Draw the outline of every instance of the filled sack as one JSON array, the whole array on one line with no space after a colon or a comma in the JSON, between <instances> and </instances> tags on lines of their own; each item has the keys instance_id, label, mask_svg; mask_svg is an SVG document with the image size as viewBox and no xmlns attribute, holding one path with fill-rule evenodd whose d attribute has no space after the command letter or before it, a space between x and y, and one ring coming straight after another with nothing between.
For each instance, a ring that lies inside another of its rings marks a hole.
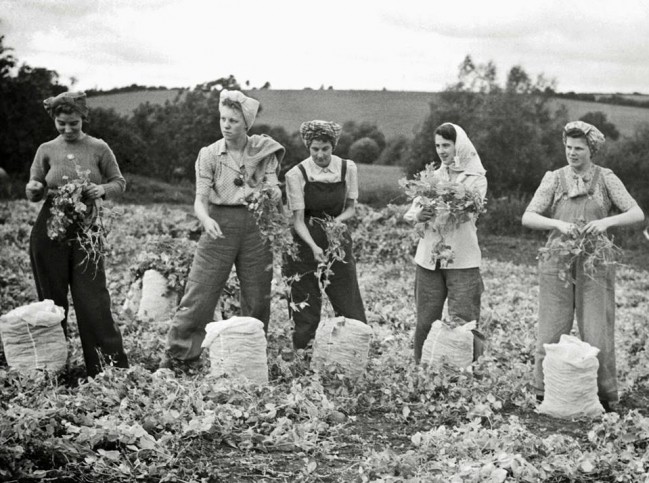
<instances>
[{"instance_id":1,"label":"filled sack","mask_svg":"<svg viewBox=\"0 0 649 483\"><path fill-rule=\"evenodd\" d=\"M359 376L365 371L369 358L369 351L372 334L372 329L366 324L360 321L343 317L322 319L315 334L311 367L316 370L332 364L338 364L347 375L354 378Z\"/></svg>"},{"instance_id":2,"label":"filled sack","mask_svg":"<svg viewBox=\"0 0 649 483\"><path fill-rule=\"evenodd\" d=\"M64 309L55 305L52 300L48 299L19 307L0 317L0 332L5 356L9 366L22 372L27 372L40 369L56 372L61 371L65 368L68 356L68 346L61 323L65 316Z\"/></svg>"},{"instance_id":3,"label":"filled sack","mask_svg":"<svg viewBox=\"0 0 649 483\"><path fill-rule=\"evenodd\" d=\"M150 269L145 272L142 278L141 296L137 316L140 319L166 320L170 317L177 305L177 295L175 292L168 290L166 278L161 273L156 270Z\"/></svg>"},{"instance_id":4,"label":"filled sack","mask_svg":"<svg viewBox=\"0 0 649 483\"><path fill-rule=\"evenodd\" d=\"M574 336L563 334L558 344L544 344L546 355L543 361L544 381L545 389L544 400L537 410L541 413L560 418L590 417L596 416L604 412L598 397L597 375L599 363L597 356L600 350Z\"/></svg>"},{"instance_id":5,"label":"filled sack","mask_svg":"<svg viewBox=\"0 0 649 483\"><path fill-rule=\"evenodd\" d=\"M225 376L234 379L242 378L257 384L268 384L267 344L262 322L252 317L233 317L229 319L207 324L206 329L206 336L202 344L203 348L209 348L211 370L211 374L218 377Z\"/></svg>"},{"instance_id":6,"label":"filled sack","mask_svg":"<svg viewBox=\"0 0 649 483\"><path fill-rule=\"evenodd\" d=\"M434 367L439 367L443 361L459 368L465 368L471 365L474 360L474 332L476 328L476 322L472 321L457 327L451 328L439 319L432 324L431 329L423 345L421 363Z\"/></svg>"}]
</instances>

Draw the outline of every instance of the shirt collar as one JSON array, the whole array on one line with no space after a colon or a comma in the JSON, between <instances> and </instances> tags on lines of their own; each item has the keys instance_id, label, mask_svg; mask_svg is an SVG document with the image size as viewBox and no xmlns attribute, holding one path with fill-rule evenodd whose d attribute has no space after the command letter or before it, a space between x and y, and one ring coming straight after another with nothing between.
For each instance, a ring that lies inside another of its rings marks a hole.
<instances>
[{"instance_id":1,"label":"shirt collar","mask_svg":"<svg viewBox=\"0 0 649 483\"><path fill-rule=\"evenodd\" d=\"M337 172L338 157L332 154L332 159L328 166L323 168L319 166L315 163L311 157L308 158L309 167L312 172L316 174L320 174L333 173Z\"/></svg>"}]
</instances>

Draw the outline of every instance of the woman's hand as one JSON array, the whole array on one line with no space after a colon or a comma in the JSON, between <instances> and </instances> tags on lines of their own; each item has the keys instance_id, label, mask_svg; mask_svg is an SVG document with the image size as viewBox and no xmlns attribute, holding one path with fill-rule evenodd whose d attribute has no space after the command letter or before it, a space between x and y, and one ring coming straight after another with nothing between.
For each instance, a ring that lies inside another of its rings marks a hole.
<instances>
[{"instance_id":1,"label":"woman's hand","mask_svg":"<svg viewBox=\"0 0 649 483\"><path fill-rule=\"evenodd\" d=\"M577 231L577 228L575 224L567 222L560 220L555 220L555 229L556 229L561 233L565 235L571 235Z\"/></svg>"},{"instance_id":2,"label":"woman's hand","mask_svg":"<svg viewBox=\"0 0 649 483\"><path fill-rule=\"evenodd\" d=\"M45 189L44 184L36 180L30 180L27 184L25 189L27 198L28 200L36 202L41 200L44 194Z\"/></svg>"},{"instance_id":3,"label":"woman's hand","mask_svg":"<svg viewBox=\"0 0 649 483\"><path fill-rule=\"evenodd\" d=\"M207 217L206 219L202 221L202 224L206 233L212 238L215 239L223 238L224 236L222 232L218 223L211 217Z\"/></svg>"},{"instance_id":4,"label":"woman's hand","mask_svg":"<svg viewBox=\"0 0 649 483\"><path fill-rule=\"evenodd\" d=\"M594 220L587 223L582 229L582 233L591 234L602 234L606 232L610 225L607 219L603 217L603 219Z\"/></svg>"},{"instance_id":5,"label":"woman's hand","mask_svg":"<svg viewBox=\"0 0 649 483\"><path fill-rule=\"evenodd\" d=\"M417 221L420 222L426 222L433 218L434 216L434 212L432 208L427 206L423 208L421 212L418 213L417 217Z\"/></svg>"},{"instance_id":6,"label":"woman's hand","mask_svg":"<svg viewBox=\"0 0 649 483\"><path fill-rule=\"evenodd\" d=\"M83 190L83 194L86 199L94 200L103 197L105 194L105 190L103 186L92 183Z\"/></svg>"},{"instance_id":7,"label":"woman's hand","mask_svg":"<svg viewBox=\"0 0 649 483\"><path fill-rule=\"evenodd\" d=\"M319 263L324 263L326 262L326 258L323 249L316 245L315 244L312 248L314 259Z\"/></svg>"}]
</instances>

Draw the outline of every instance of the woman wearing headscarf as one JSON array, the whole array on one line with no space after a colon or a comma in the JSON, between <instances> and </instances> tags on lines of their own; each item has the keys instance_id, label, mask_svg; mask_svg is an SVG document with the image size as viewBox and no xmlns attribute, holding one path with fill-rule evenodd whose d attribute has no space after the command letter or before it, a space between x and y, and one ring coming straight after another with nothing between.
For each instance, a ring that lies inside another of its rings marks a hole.
<instances>
[{"instance_id":1,"label":"woman wearing headscarf","mask_svg":"<svg viewBox=\"0 0 649 483\"><path fill-rule=\"evenodd\" d=\"M568 165L551 172L547 172L522 218L523 225L533 229L550 231L548 244L562 235L568 235L578 230L586 233L604 234L608 228L642 222L644 214L617 176L609 169L595 165L592 159L605 142L605 136L594 126L581 121L567 123L563 130L563 141ZM559 279L560 261L552 260L539 262L539 299L538 332L535 359L535 387L538 401L543 401L544 387L542 363L545 355L544 344L558 342L561 335L570 333L576 313L579 332L583 340L599 349L598 391L600 400L606 411L610 410L610 403L618 400L614 343L615 302L614 297L615 265L604 266L594 274L585 274L583 260L579 261L571 267L573 283L567 283ZM611 215L612 208L616 208L622 213Z\"/></svg>"},{"instance_id":2,"label":"woman wearing headscarf","mask_svg":"<svg viewBox=\"0 0 649 483\"><path fill-rule=\"evenodd\" d=\"M466 321L479 321L481 297L483 290L483 283L480 272L481 256L474 218L444 232L444 243L450 246L454 254L452 262L433 258L433 250L440 240L440 234L430 226L425 230L424 237L420 239L415 256L416 269L415 280L415 297L417 309L417 322L414 339L414 356L417 363L421 360L423 345L430 331L433 322L441 319L445 302L447 301L449 317L457 317ZM487 189L486 172L472 143L463 129L456 124L444 123L435 130L435 147L442 164L433 173L441 181L458 183L475 192L484 200ZM404 219L414 222L428 222L434 220L434 214L430 208L422 206L420 199L415 198Z\"/></svg>"},{"instance_id":3,"label":"woman wearing headscarf","mask_svg":"<svg viewBox=\"0 0 649 483\"><path fill-rule=\"evenodd\" d=\"M47 226L56 190L70 180L78 178L77 170L88 171L91 183L84 191L85 201L90 202L103 198L110 198L124 191L125 183L113 152L106 143L83 132L83 124L89 119L85 92L65 92L57 96L46 99L43 103L60 136L41 145L37 150L30 172L30 180L26 186L27 198L36 202L46 197L31 233L30 240L30 259L39 300L50 299L65 309L65 319L61 322L67 338L68 287L72 296L87 371L90 376L94 376L101 371L104 364L113 364L119 367L128 367L127 357L124 352L121 334L112 317L110 296L107 289L103 261L88 263L83 262L86 256L75 237L69 234L65 240L53 240L48 237Z\"/></svg>"},{"instance_id":4,"label":"woman wearing headscarf","mask_svg":"<svg viewBox=\"0 0 649 483\"><path fill-rule=\"evenodd\" d=\"M161 367L172 367L178 362L189 364L199 359L206 324L213 320L214 311L234 264L241 288L241 315L255 318L263 322L266 331L270 315L270 293L272 277L272 255L269 246L262 239L253 214L247 207L247 201L256 191L269 186L278 202L282 197L277 176L278 167L285 153L285 148L269 136L246 134L254 123L260 103L238 91L222 90L219 101L220 125L223 138L200 150L195 166L196 182L195 212L204 229L196 250L184 293L168 333L166 356L161 363Z\"/></svg>"},{"instance_id":5,"label":"woman wearing headscarf","mask_svg":"<svg viewBox=\"0 0 649 483\"><path fill-rule=\"evenodd\" d=\"M305 348L314 337L321 318L322 297L319 280L314 275L319 264L326 262L325 250L328 246L327 235L319 221L329 217L341 223L355 216L355 204L358 197L358 180L356 164L352 161L332 155L342 130L338 123L316 120L301 124L300 133L304 143L310 153L310 157L304 160L287 172L286 177L287 199L289 208L293 214L293 224L298 251L298 259L287 261L284 271L286 276L300 278L291 284L291 301L298 306L304 302L308 304L295 311L289 303L289 314L294 323L293 344L296 349ZM333 263L325 291L336 315L367 322L358 283L350 231L344 231L344 259Z\"/></svg>"}]
</instances>

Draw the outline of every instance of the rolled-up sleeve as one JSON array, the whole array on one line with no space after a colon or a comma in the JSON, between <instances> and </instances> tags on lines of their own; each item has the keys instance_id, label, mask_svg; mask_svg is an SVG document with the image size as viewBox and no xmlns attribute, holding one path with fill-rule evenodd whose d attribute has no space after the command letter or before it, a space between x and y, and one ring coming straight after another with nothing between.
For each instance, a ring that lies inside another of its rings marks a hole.
<instances>
[{"instance_id":1,"label":"rolled-up sleeve","mask_svg":"<svg viewBox=\"0 0 649 483\"><path fill-rule=\"evenodd\" d=\"M630 194L620 179L612 171L605 174L604 179L607 192L612 203L616 208L622 212L626 212L638 204L636 201Z\"/></svg>"},{"instance_id":2,"label":"rolled-up sleeve","mask_svg":"<svg viewBox=\"0 0 649 483\"><path fill-rule=\"evenodd\" d=\"M304 192L304 184L302 174L294 168L287 173L285 178L286 182L286 191L288 207L292 211L301 210L305 209Z\"/></svg>"},{"instance_id":3,"label":"rolled-up sleeve","mask_svg":"<svg viewBox=\"0 0 649 483\"><path fill-rule=\"evenodd\" d=\"M264 174L265 180L265 184L268 185L275 186L279 185L279 180L277 175L278 167L278 160L276 155L272 153L271 158L266 167Z\"/></svg>"},{"instance_id":4,"label":"rolled-up sleeve","mask_svg":"<svg viewBox=\"0 0 649 483\"><path fill-rule=\"evenodd\" d=\"M346 176L347 192L347 199L358 200L359 195L358 180L358 170L356 164L352 161L347 161L347 172Z\"/></svg>"},{"instance_id":5,"label":"rolled-up sleeve","mask_svg":"<svg viewBox=\"0 0 649 483\"><path fill-rule=\"evenodd\" d=\"M408 210L404 215L404 220L412 222L417 222L419 214L423 211L423 207L420 202L421 197L417 197L413 200L412 204Z\"/></svg>"},{"instance_id":6,"label":"rolled-up sleeve","mask_svg":"<svg viewBox=\"0 0 649 483\"><path fill-rule=\"evenodd\" d=\"M201 198L209 196L214 180L214 166L206 152L206 148L202 148L199 152L195 165L196 177L196 196Z\"/></svg>"},{"instance_id":7,"label":"rolled-up sleeve","mask_svg":"<svg viewBox=\"0 0 649 483\"><path fill-rule=\"evenodd\" d=\"M546 212L551 208L554 198L557 185L557 178L554 172L547 171L544 176L531 201L525 210L528 212L533 212L538 214L542 214Z\"/></svg>"}]
</instances>

